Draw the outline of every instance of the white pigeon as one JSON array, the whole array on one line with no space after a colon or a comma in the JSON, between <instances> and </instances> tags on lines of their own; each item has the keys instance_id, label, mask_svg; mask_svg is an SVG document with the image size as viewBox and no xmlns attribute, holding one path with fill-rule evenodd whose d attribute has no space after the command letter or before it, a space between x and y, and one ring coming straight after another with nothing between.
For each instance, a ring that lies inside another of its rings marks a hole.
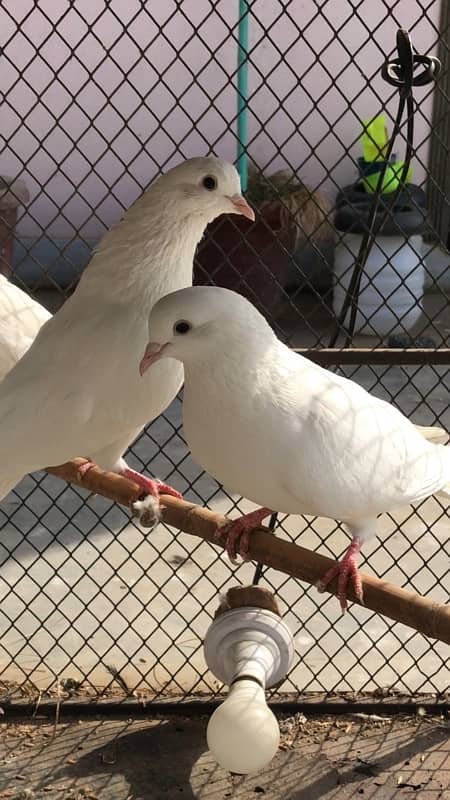
<instances>
[{"instance_id":1,"label":"white pigeon","mask_svg":"<svg viewBox=\"0 0 450 800\"><path fill-rule=\"evenodd\" d=\"M222 213L238 213L254 220L254 213L241 194L238 174L233 165L209 156L184 162L157 179L99 244L75 292L58 312L44 324L32 345L0 385L0 500L26 473L63 463L77 456L85 455L104 469L115 471L137 482L151 496L149 505L157 512L159 492L164 489L179 496L178 492L129 468L122 455L146 423L157 417L171 402L182 385L183 367L174 361L161 364L143 383L138 374L139 357L147 340L148 309L168 291L191 285L195 249L208 223Z\"/></svg>"},{"instance_id":2,"label":"white pigeon","mask_svg":"<svg viewBox=\"0 0 450 800\"><path fill-rule=\"evenodd\" d=\"M262 315L241 295L216 287L192 287L167 295L155 305L149 316L149 341L140 366L141 375L174 358L183 363L185 374L183 413L184 432L194 459L223 485L264 507L233 522L226 531L228 553L235 558L237 541L244 558L247 554L249 532L273 511L327 517L346 523L353 540L344 558L326 574L318 587L322 589L339 573L339 597L343 611L346 607L346 588L352 578L357 596L362 600L362 587L357 568L358 554L363 543L376 534L377 515L440 493L450 502L450 448L428 442L398 409L366 392L362 387L317 365L289 349L276 336Z\"/></svg>"},{"instance_id":3,"label":"white pigeon","mask_svg":"<svg viewBox=\"0 0 450 800\"><path fill-rule=\"evenodd\" d=\"M42 325L52 316L46 309L18 287L10 282L5 276L0 274L0 381L4 377L30 347Z\"/></svg>"}]
</instances>

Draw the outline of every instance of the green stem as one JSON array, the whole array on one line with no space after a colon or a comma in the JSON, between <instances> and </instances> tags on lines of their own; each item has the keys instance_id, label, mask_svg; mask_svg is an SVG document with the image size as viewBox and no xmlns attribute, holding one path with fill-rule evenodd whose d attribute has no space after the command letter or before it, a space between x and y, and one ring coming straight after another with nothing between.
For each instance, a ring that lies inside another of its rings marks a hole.
<instances>
[{"instance_id":1,"label":"green stem","mask_svg":"<svg viewBox=\"0 0 450 800\"><path fill-rule=\"evenodd\" d=\"M248 120L247 116L248 104L248 53L249 23L250 13L247 0L239 0L238 56L237 85L238 94L237 103L237 168L240 176L242 191L246 192L248 183L248 159L246 150L248 134Z\"/></svg>"}]
</instances>

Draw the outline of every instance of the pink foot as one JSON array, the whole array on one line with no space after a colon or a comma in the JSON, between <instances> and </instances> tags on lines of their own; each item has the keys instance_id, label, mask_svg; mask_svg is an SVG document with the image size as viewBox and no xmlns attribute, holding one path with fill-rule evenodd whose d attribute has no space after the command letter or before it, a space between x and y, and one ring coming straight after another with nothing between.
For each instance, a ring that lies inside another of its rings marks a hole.
<instances>
[{"instance_id":1,"label":"pink foot","mask_svg":"<svg viewBox=\"0 0 450 800\"><path fill-rule=\"evenodd\" d=\"M250 536L253 531L260 526L262 521L274 511L264 507L256 510L240 517L217 529L215 537L217 541L225 540L226 551L231 561L235 564L238 551L243 560L249 560L249 554L248 549Z\"/></svg>"},{"instance_id":2,"label":"pink foot","mask_svg":"<svg viewBox=\"0 0 450 800\"><path fill-rule=\"evenodd\" d=\"M129 479L139 485L146 492L156 498L158 498L162 494L166 494L182 500L182 495L170 486L156 479L151 479L128 467L121 472L124 477Z\"/></svg>"},{"instance_id":3,"label":"pink foot","mask_svg":"<svg viewBox=\"0 0 450 800\"><path fill-rule=\"evenodd\" d=\"M357 565L362 542L354 538L344 557L325 573L323 577L316 585L319 592L323 592L328 584L338 575L338 597L343 614L347 609L347 587L350 580L353 584L354 590L359 603L363 604L363 591L362 584Z\"/></svg>"},{"instance_id":4,"label":"pink foot","mask_svg":"<svg viewBox=\"0 0 450 800\"><path fill-rule=\"evenodd\" d=\"M80 480L82 480L86 473L92 469L92 468L98 466L93 462L89 460L87 462L83 464L78 467L78 472L80 476Z\"/></svg>"}]
</instances>

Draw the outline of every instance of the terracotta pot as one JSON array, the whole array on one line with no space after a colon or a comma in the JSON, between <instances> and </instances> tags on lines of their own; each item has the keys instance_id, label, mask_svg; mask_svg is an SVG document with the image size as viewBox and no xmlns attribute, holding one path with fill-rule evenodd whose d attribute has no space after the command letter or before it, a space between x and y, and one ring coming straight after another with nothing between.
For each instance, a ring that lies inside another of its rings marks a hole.
<instances>
[{"instance_id":1,"label":"terracotta pot","mask_svg":"<svg viewBox=\"0 0 450 800\"><path fill-rule=\"evenodd\" d=\"M17 210L18 206L29 202L29 194L24 182L20 179L16 180L5 176L0 178L0 272L7 277L11 277L12 271L14 244L14 235L17 218Z\"/></svg>"},{"instance_id":2,"label":"terracotta pot","mask_svg":"<svg viewBox=\"0 0 450 800\"><path fill-rule=\"evenodd\" d=\"M284 289L288 280L288 272L294 237L293 231L282 226L279 203L275 200L256 211L256 221L253 223L242 217L234 215L225 215L219 218L207 228L205 235L198 248L194 270L194 283L202 285L215 285L231 289L245 296L268 318L273 317L278 311L286 295Z\"/></svg>"},{"instance_id":3,"label":"terracotta pot","mask_svg":"<svg viewBox=\"0 0 450 800\"><path fill-rule=\"evenodd\" d=\"M13 255L14 247L14 234L17 218L17 208L7 208L0 211L0 273L10 278L12 274Z\"/></svg>"}]
</instances>

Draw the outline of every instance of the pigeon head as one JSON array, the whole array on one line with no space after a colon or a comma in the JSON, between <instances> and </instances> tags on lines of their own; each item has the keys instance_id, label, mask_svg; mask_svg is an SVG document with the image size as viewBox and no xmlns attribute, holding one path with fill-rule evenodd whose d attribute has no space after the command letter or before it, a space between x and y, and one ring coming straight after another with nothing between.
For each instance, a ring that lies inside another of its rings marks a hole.
<instances>
[{"instance_id":1,"label":"pigeon head","mask_svg":"<svg viewBox=\"0 0 450 800\"><path fill-rule=\"evenodd\" d=\"M239 348L241 352L246 351L246 344L250 341L263 345L274 337L273 331L258 310L244 297L228 289L210 286L193 286L170 293L159 300L152 308L149 318L149 341L139 367L142 376L151 365L162 358L173 358L185 363L189 361L211 357L215 358L235 347ZM256 335L252 336L251 331L255 331Z\"/></svg>"},{"instance_id":2,"label":"pigeon head","mask_svg":"<svg viewBox=\"0 0 450 800\"><path fill-rule=\"evenodd\" d=\"M239 176L234 166L223 160L213 157L204 157L186 160L163 175L157 180L157 185L176 200L179 212L188 215L194 214L200 216L208 223L221 214L240 214L253 221L255 217L254 212L242 195Z\"/></svg>"}]
</instances>

